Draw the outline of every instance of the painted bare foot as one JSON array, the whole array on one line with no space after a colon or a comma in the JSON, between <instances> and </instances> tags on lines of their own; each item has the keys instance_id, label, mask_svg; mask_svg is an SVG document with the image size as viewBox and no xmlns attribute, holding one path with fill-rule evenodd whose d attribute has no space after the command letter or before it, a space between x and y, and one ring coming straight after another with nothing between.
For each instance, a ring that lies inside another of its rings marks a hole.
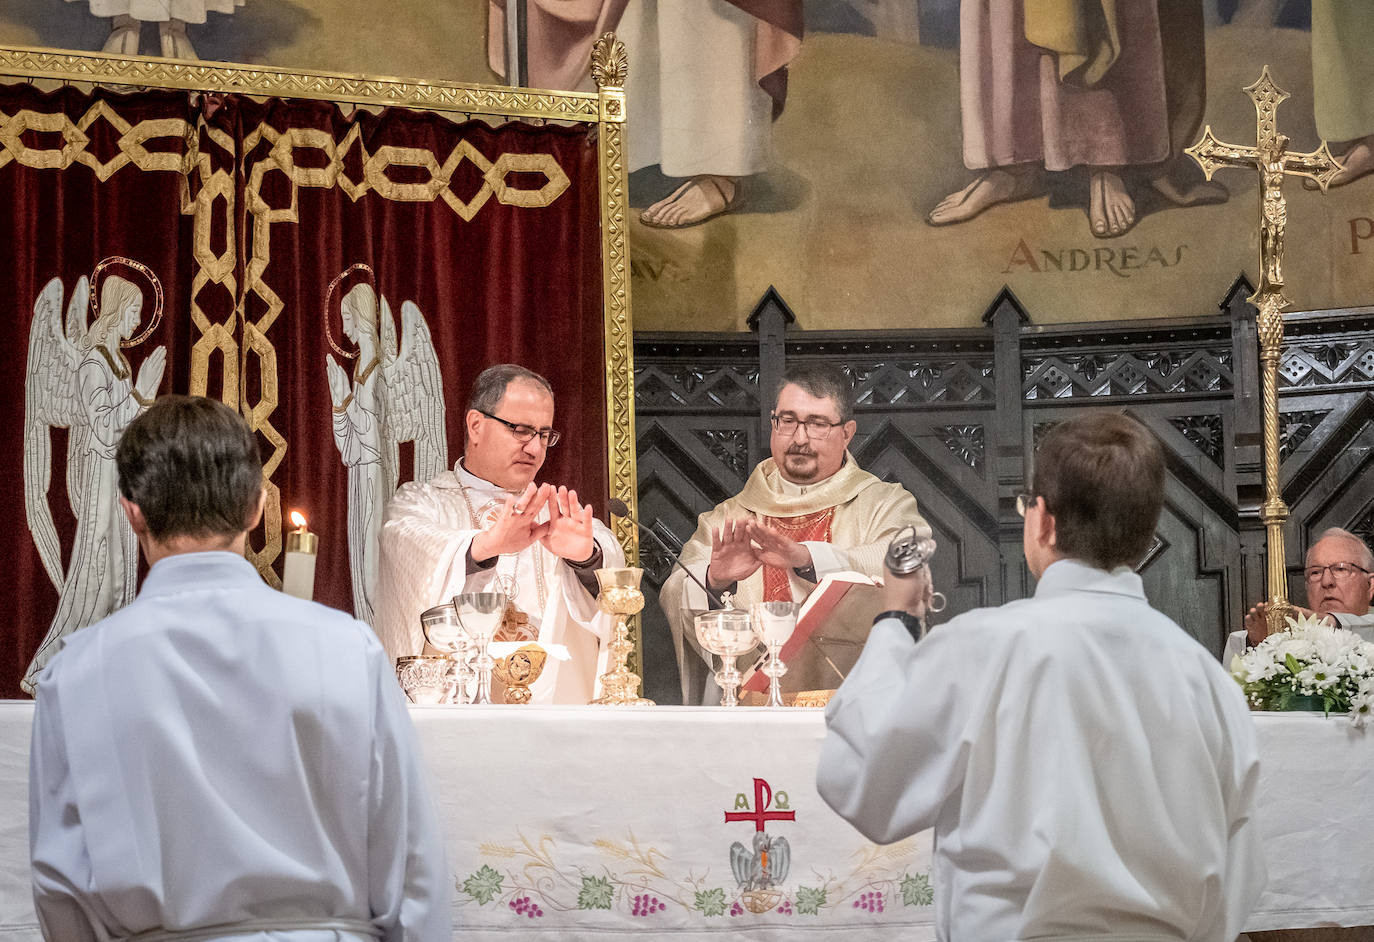
<instances>
[{"instance_id":1,"label":"painted bare foot","mask_svg":"<svg viewBox=\"0 0 1374 942\"><path fill-rule=\"evenodd\" d=\"M1092 231L1095 236L1106 238L1122 235L1133 227L1136 221L1136 207L1120 176L1111 171L1098 169L1092 173L1090 185L1090 202L1089 215Z\"/></svg>"},{"instance_id":2,"label":"painted bare foot","mask_svg":"<svg viewBox=\"0 0 1374 942\"><path fill-rule=\"evenodd\" d=\"M1229 199L1229 191L1218 182L1192 181L1180 184L1168 176L1162 176L1149 181L1156 191L1176 205L1183 207L1224 203Z\"/></svg>"},{"instance_id":3,"label":"painted bare foot","mask_svg":"<svg viewBox=\"0 0 1374 942\"><path fill-rule=\"evenodd\" d=\"M641 223L656 228L681 228L697 224L733 209L739 193L740 183L738 178L719 175L705 174L693 177L664 199L648 207L640 216Z\"/></svg>"},{"instance_id":4,"label":"painted bare foot","mask_svg":"<svg viewBox=\"0 0 1374 942\"><path fill-rule=\"evenodd\" d=\"M103 52L121 55L137 55L139 50L141 22L128 15L118 15L111 18L111 31L102 48Z\"/></svg>"},{"instance_id":5,"label":"painted bare foot","mask_svg":"<svg viewBox=\"0 0 1374 942\"><path fill-rule=\"evenodd\" d=\"M1341 186L1374 172L1374 134L1356 142L1339 158L1344 168L1333 177L1327 186ZM1310 190L1319 189L1319 185L1315 180L1303 179L1303 187Z\"/></svg>"},{"instance_id":6,"label":"painted bare foot","mask_svg":"<svg viewBox=\"0 0 1374 942\"><path fill-rule=\"evenodd\" d=\"M171 19L159 24L161 51L163 56L169 58L194 60L199 58L186 32L186 23L178 19Z\"/></svg>"},{"instance_id":7,"label":"painted bare foot","mask_svg":"<svg viewBox=\"0 0 1374 942\"><path fill-rule=\"evenodd\" d=\"M1027 168L1017 170L995 169L982 173L964 188L944 198L927 216L928 223L934 226L948 225L969 220L995 205L1027 198L1031 193L1032 170Z\"/></svg>"}]
</instances>

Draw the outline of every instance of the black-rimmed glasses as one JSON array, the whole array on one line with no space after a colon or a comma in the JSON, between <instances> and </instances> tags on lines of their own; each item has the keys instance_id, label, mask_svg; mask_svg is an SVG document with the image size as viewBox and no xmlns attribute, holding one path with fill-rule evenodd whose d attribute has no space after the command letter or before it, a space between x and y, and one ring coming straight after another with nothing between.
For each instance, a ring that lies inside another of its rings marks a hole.
<instances>
[{"instance_id":1,"label":"black-rimmed glasses","mask_svg":"<svg viewBox=\"0 0 1374 942\"><path fill-rule=\"evenodd\" d=\"M1310 583L1317 583L1321 581L1326 570L1330 570L1333 580L1337 582L1344 582L1356 578L1358 574L1371 575L1370 571L1352 563L1340 562L1323 566L1312 566L1305 569L1306 580Z\"/></svg>"},{"instance_id":2,"label":"black-rimmed glasses","mask_svg":"<svg viewBox=\"0 0 1374 942\"><path fill-rule=\"evenodd\" d=\"M799 426L805 427L808 439L823 439L829 436L834 429L847 423L842 422L831 422L819 416L812 416L802 420L793 414L789 412L780 414L776 413L770 413L770 419L774 429L785 436L793 436Z\"/></svg>"},{"instance_id":3,"label":"black-rimmed glasses","mask_svg":"<svg viewBox=\"0 0 1374 942\"><path fill-rule=\"evenodd\" d=\"M531 441L537 436L546 447L553 447L560 440L560 432L549 428L539 429L529 425L512 423L492 414L479 409L480 414L506 427L517 441L523 444Z\"/></svg>"}]
</instances>

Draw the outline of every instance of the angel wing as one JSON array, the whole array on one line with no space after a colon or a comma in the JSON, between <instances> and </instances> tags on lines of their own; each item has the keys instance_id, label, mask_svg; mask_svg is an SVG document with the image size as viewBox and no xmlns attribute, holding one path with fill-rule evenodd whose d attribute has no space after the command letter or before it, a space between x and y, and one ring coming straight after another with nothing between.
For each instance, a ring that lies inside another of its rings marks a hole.
<instances>
[{"instance_id":1,"label":"angel wing","mask_svg":"<svg viewBox=\"0 0 1374 942\"><path fill-rule=\"evenodd\" d=\"M54 586L60 590L65 580L60 547L48 499L51 476L51 444L47 430L51 427L70 428L81 411L76 392L76 372L82 357L76 341L85 333L85 309L88 287L87 277L80 278L71 296L64 325L62 314L63 287L60 278L53 278L36 298L30 331L26 370L24 441L24 489L26 516L39 556ZM81 479L80 468L73 465L84 458L69 453L67 475L69 498L72 507L80 507L79 494L71 493Z\"/></svg>"},{"instance_id":2,"label":"angel wing","mask_svg":"<svg viewBox=\"0 0 1374 942\"><path fill-rule=\"evenodd\" d=\"M383 374L386 402L386 435L393 445L414 440L414 473L417 480L426 481L447 469L448 463L442 376L428 326L419 306L408 300L401 306L401 333L398 353L395 325L388 303L381 298L379 319Z\"/></svg>"}]
</instances>

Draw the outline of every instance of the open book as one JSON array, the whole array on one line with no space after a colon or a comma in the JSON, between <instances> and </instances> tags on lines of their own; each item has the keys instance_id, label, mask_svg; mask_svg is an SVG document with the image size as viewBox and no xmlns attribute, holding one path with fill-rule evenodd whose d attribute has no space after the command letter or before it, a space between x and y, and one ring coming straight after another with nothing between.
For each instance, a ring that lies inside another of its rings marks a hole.
<instances>
[{"instance_id":1,"label":"open book","mask_svg":"<svg viewBox=\"0 0 1374 942\"><path fill-rule=\"evenodd\" d=\"M784 664L789 663L803 648L814 634L833 617L840 617L868 627L881 604L877 589L882 585L882 581L850 570L826 575L799 608L796 627L791 637L782 647L780 657ZM755 664L743 673L742 689L763 692L768 689L769 678L760 670L767 658L766 652L759 656Z\"/></svg>"}]
</instances>

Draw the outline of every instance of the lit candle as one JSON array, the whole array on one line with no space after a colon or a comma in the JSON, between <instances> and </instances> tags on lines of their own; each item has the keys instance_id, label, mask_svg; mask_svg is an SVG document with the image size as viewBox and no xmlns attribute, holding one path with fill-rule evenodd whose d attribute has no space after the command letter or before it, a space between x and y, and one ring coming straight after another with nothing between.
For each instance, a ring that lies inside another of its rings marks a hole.
<instances>
[{"instance_id":1,"label":"lit candle","mask_svg":"<svg viewBox=\"0 0 1374 942\"><path fill-rule=\"evenodd\" d=\"M292 511L290 517L296 529L287 532L285 544L285 558L283 574L283 591L289 595L308 600L312 599L318 537L307 529L307 520L299 511Z\"/></svg>"}]
</instances>

